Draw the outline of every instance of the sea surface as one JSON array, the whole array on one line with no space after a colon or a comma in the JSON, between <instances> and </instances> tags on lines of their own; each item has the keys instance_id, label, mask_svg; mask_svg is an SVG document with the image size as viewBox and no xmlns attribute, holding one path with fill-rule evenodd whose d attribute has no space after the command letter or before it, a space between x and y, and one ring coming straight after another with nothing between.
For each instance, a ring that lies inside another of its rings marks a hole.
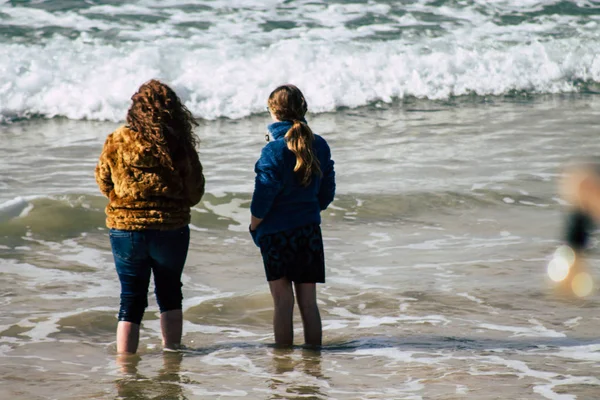
<instances>
[{"instance_id":1,"label":"sea surface","mask_svg":"<svg viewBox=\"0 0 600 400\"><path fill-rule=\"evenodd\" d=\"M557 291L546 270L561 237L568 206L558 195L558 182L564 167L575 160L600 154L600 3L596 1L516 0L323 1L241 0L190 1L0 0L0 399L552 399L600 399L600 254L596 237L585 260L596 287L585 298ZM171 85L198 119L199 151L207 179L207 194L192 212L192 239L184 277L184 351L162 352L158 312L151 288L138 357L117 357L114 339L120 291L104 222L105 200L96 187L93 171L106 136L123 123L131 96L142 82L155 77ZM259 252L247 233L255 162L263 145L268 117L264 109L269 92L282 82L298 84L308 99L310 127L329 141L336 164L338 190L334 203L322 214L328 281L317 288L325 340L321 351L303 349L300 316L295 316L296 346L290 350L273 348L272 305Z\"/></svg>"}]
</instances>

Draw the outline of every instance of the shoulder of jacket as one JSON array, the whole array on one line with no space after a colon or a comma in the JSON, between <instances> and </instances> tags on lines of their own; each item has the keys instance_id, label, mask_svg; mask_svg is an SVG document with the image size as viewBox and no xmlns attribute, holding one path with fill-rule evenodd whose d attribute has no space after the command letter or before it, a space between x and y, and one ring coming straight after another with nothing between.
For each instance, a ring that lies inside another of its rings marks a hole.
<instances>
[{"instance_id":1,"label":"shoulder of jacket","mask_svg":"<svg viewBox=\"0 0 600 400\"><path fill-rule=\"evenodd\" d=\"M276 140L268 143L267 143L263 149L263 152L268 155L278 158L283 154L283 150L287 148L287 143L283 140Z\"/></svg>"},{"instance_id":2,"label":"shoulder of jacket","mask_svg":"<svg viewBox=\"0 0 600 400\"><path fill-rule=\"evenodd\" d=\"M315 143L317 146L321 146L325 148L329 148L329 146L326 140L321 136L317 134L314 134L315 139Z\"/></svg>"},{"instance_id":3,"label":"shoulder of jacket","mask_svg":"<svg viewBox=\"0 0 600 400\"><path fill-rule=\"evenodd\" d=\"M313 134L316 140L321 140L319 141L327 142L325 141L327 140L320 135L315 133Z\"/></svg>"},{"instance_id":4,"label":"shoulder of jacket","mask_svg":"<svg viewBox=\"0 0 600 400\"><path fill-rule=\"evenodd\" d=\"M109 133L108 139L119 142L126 141L130 140L134 135L136 133L125 125L118 128L110 134Z\"/></svg>"},{"instance_id":5,"label":"shoulder of jacket","mask_svg":"<svg viewBox=\"0 0 600 400\"><path fill-rule=\"evenodd\" d=\"M135 140L134 136L135 132L125 126L121 126L107 136L106 140L104 145L103 152L108 159L113 159L125 149L131 148L133 143Z\"/></svg>"}]
</instances>

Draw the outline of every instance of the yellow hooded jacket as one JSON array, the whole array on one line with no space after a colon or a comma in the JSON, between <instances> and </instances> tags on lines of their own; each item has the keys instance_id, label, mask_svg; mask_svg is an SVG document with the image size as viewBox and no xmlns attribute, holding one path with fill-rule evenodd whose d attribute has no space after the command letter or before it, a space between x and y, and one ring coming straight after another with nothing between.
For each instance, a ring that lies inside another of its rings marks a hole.
<instances>
[{"instance_id":1,"label":"yellow hooded jacket","mask_svg":"<svg viewBox=\"0 0 600 400\"><path fill-rule=\"evenodd\" d=\"M155 155L154 145L137 132L123 125L108 136L95 171L95 176L101 192L110 199L106 211L106 223L109 228L124 230L142 230L149 229L170 230L182 227L190 223L190 207L198 203L204 194L205 180L203 174L203 169L195 149L182 149L172 161L173 166L163 166Z\"/></svg>"}]
</instances>

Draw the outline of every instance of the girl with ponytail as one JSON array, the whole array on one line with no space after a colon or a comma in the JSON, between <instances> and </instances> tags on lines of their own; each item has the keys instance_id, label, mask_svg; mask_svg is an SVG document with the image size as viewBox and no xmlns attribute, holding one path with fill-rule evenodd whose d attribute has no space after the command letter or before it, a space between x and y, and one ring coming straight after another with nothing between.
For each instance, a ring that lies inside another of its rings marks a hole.
<instances>
[{"instance_id":1,"label":"girl with ponytail","mask_svg":"<svg viewBox=\"0 0 600 400\"><path fill-rule=\"evenodd\" d=\"M325 283L325 269L320 212L328 207L335 195L335 174L329 146L323 138L313 133L305 118L307 103L301 91L294 85L284 85L275 89L268 98L268 109L274 122L268 126L269 135L274 139L265 146L255 166L255 187L251 205L251 218L250 231L255 243L261 250L266 276L274 302L274 329L276 345L291 346L293 342L292 314L296 296L303 323L305 344L309 346L320 346L322 341L321 321L316 299L316 283Z\"/></svg>"}]
</instances>

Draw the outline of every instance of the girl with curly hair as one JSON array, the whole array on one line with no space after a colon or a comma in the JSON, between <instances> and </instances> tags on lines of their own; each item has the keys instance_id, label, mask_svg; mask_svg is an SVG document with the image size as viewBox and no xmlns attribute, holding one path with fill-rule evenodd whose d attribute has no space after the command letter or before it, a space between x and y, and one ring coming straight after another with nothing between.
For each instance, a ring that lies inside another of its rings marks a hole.
<instances>
[{"instance_id":1,"label":"girl with curly hair","mask_svg":"<svg viewBox=\"0 0 600 400\"><path fill-rule=\"evenodd\" d=\"M136 353L138 345L140 324L147 304L147 294L151 275L154 275L155 293L160 310L160 321L164 348L176 348L180 345L182 333L182 289L181 277L189 246L190 207L198 203L203 196L205 182L196 147L199 141L192 128L197 125L189 111L170 87L156 80L152 80L143 84L132 97L132 103L127 114L127 124L109 135L104 145L95 173L100 190L110 200L106 210L106 221L117 272L121 285L119 320L117 328L117 353Z\"/></svg>"}]
</instances>

